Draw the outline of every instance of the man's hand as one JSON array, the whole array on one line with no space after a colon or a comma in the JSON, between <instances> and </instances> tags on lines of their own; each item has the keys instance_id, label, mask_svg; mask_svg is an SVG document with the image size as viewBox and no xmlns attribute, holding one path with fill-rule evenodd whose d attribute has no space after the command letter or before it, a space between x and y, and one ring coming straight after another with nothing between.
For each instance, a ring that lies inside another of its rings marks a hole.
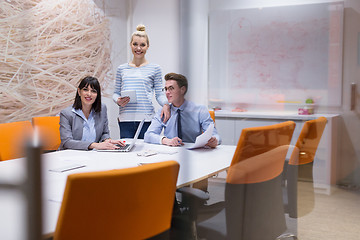
<instances>
[{"instance_id":1,"label":"man's hand","mask_svg":"<svg viewBox=\"0 0 360 240\"><path fill-rule=\"evenodd\" d=\"M184 145L181 139L177 137L171 138L173 139L169 139L165 137L162 140L162 144L170 146L179 146Z\"/></svg>"},{"instance_id":2,"label":"man's hand","mask_svg":"<svg viewBox=\"0 0 360 240\"><path fill-rule=\"evenodd\" d=\"M205 146L207 146L211 148L216 148L216 147L218 144L218 139L217 141L216 137L211 137L208 142Z\"/></svg>"},{"instance_id":3,"label":"man's hand","mask_svg":"<svg viewBox=\"0 0 360 240\"><path fill-rule=\"evenodd\" d=\"M119 97L117 100L117 104L122 107L126 106L129 102L130 101L130 97L126 96L128 97Z\"/></svg>"}]
</instances>

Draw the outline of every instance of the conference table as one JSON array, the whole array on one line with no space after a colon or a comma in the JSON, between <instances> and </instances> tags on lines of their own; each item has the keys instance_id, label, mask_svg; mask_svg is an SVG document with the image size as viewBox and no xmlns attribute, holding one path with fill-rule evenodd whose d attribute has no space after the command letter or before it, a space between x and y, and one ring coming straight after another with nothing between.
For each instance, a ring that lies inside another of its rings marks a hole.
<instances>
[{"instance_id":1,"label":"conference table","mask_svg":"<svg viewBox=\"0 0 360 240\"><path fill-rule=\"evenodd\" d=\"M177 183L178 188L183 187L210 177L227 169L230 165L236 146L230 145L220 145L213 149L208 148L188 149L190 143L180 147L172 147L161 145L144 143L143 140L137 140L136 144L130 152L116 152L65 150L42 154L42 160L43 222L43 231L44 235L53 233L55 229L68 174L84 172L99 171L136 167L143 164L172 160L179 162L180 168ZM21 218L24 223L24 206L17 206L25 200L19 200L19 195L17 194L9 199L10 194L4 201L4 197L0 188L0 210L4 208L4 203L10 206L4 210L8 213L4 215L0 214L0 239L20 239L23 233L19 233L19 229L25 229L21 227L21 221L15 220ZM20 158L12 160L0 162L0 183L4 183L19 184L26 180L26 158ZM11 237L12 231L16 232L14 238ZM15 214L11 214L11 209L15 209ZM22 219L19 215L23 215Z\"/></svg>"}]
</instances>

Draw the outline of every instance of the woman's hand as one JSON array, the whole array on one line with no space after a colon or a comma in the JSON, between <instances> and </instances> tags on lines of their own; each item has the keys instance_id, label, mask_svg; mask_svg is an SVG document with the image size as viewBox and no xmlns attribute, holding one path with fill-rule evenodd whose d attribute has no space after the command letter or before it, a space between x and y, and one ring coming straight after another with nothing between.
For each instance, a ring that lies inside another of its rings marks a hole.
<instances>
[{"instance_id":1,"label":"woman's hand","mask_svg":"<svg viewBox=\"0 0 360 240\"><path fill-rule=\"evenodd\" d=\"M125 146L125 141L121 140L113 140L109 138L110 139L107 139L103 142L109 142L116 145Z\"/></svg>"},{"instance_id":2,"label":"woman's hand","mask_svg":"<svg viewBox=\"0 0 360 240\"><path fill-rule=\"evenodd\" d=\"M211 148L215 148L218 144L218 141L216 137L211 137L208 142L205 146L207 146Z\"/></svg>"},{"instance_id":3,"label":"woman's hand","mask_svg":"<svg viewBox=\"0 0 360 240\"><path fill-rule=\"evenodd\" d=\"M170 108L169 104L164 104L163 108L162 109L161 114L160 116L164 123L166 123L170 117L171 113L170 112Z\"/></svg>"},{"instance_id":4,"label":"woman's hand","mask_svg":"<svg viewBox=\"0 0 360 240\"><path fill-rule=\"evenodd\" d=\"M98 143L95 142L89 145L91 146L87 147L90 149L109 150L114 150L119 148L119 144L120 146L124 146L125 145L124 141L118 140L106 139L105 141Z\"/></svg>"},{"instance_id":5,"label":"woman's hand","mask_svg":"<svg viewBox=\"0 0 360 240\"><path fill-rule=\"evenodd\" d=\"M162 142L162 144L170 146L179 146L184 145L181 139L177 137L175 137L171 139L164 137L161 142Z\"/></svg>"},{"instance_id":6,"label":"woman's hand","mask_svg":"<svg viewBox=\"0 0 360 240\"><path fill-rule=\"evenodd\" d=\"M122 107L126 106L129 102L130 101L130 97L126 96L128 97L119 97L117 100L117 104Z\"/></svg>"}]
</instances>

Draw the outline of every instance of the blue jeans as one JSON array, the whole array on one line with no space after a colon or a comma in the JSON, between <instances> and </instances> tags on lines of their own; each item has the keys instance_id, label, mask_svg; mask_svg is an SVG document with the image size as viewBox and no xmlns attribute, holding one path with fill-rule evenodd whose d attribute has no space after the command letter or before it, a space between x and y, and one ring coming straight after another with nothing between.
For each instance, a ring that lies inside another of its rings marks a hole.
<instances>
[{"instance_id":1,"label":"blue jeans","mask_svg":"<svg viewBox=\"0 0 360 240\"><path fill-rule=\"evenodd\" d=\"M120 138L134 138L136 131L140 123L141 122L119 122L120 134ZM151 122L144 122L144 123L138 138L140 139L144 139L144 135L150 125Z\"/></svg>"}]
</instances>

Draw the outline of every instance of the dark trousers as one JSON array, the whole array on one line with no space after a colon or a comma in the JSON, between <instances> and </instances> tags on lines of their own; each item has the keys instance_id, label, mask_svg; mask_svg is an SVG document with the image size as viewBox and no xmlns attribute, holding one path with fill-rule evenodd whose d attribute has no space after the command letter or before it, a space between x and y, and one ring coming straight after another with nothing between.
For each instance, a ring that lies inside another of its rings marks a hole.
<instances>
[{"instance_id":1,"label":"dark trousers","mask_svg":"<svg viewBox=\"0 0 360 240\"><path fill-rule=\"evenodd\" d=\"M120 134L120 138L134 138L136 131L140 123L141 122L119 122ZM144 123L138 138L140 139L144 139L144 135L150 125L150 122L144 122Z\"/></svg>"}]
</instances>

